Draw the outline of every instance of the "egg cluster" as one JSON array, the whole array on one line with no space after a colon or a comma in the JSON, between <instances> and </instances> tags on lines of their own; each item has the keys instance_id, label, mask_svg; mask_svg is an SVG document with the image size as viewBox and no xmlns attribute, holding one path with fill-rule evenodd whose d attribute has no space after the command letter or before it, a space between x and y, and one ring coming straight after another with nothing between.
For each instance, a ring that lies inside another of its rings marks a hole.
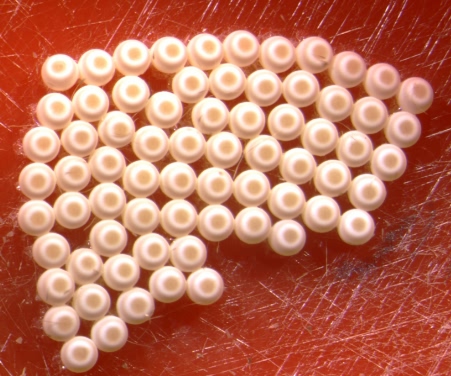
<instances>
[{"instance_id":1,"label":"egg cluster","mask_svg":"<svg viewBox=\"0 0 451 376\"><path fill-rule=\"evenodd\" d=\"M118 350L127 342L127 324L140 324L149 320L155 309L154 300L165 303L175 302L186 293L195 304L212 304L222 296L223 281L218 271L203 267L207 257L205 241L219 242L234 234L245 244L255 244L267 241L275 252L287 256L300 252L307 240L303 224L313 231L323 233L337 228L340 239L349 244L364 244L374 235L375 223L368 212L377 209L387 196L384 182L398 179L406 170L406 157L401 149L414 145L421 135L421 125L415 114L428 110L434 94L428 82L416 77L401 81L398 71L387 63L376 64L368 68L360 55L350 51L335 54L327 41L319 37L305 38L296 47L283 36L272 36L261 43L248 31L234 31L222 41L210 34L198 34L186 45L174 37L162 37L149 48L140 41L128 40L119 44L112 55L100 49L88 50L76 62L69 56L60 54L49 57L42 66L42 80L53 91L40 99L36 109L37 126L28 131L23 140L23 152L32 162L21 171L19 181L21 191L30 199L19 209L18 222L24 232L37 237L32 248L33 259L46 270L37 281L37 293L43 301L52 306L43 317L43 329L48 336L63 343L61 357L65 368L82 373L95 365L99 350L109 352ZM56 222L66 229L81 229L92 218L96 218L89 234L89 247L73 250L64 236L51 231ZM172 83L172 91L151 92L147 82L141 77L150 67L168 76ZM93 321L90 338L77 335L81 319ZM335 123L349 117L355 129L339 135ZM347 89L362 84L369 95L355 101ZM136 287L141 268L152 272L146 289ZM346 194L354 208L343 213L334 198ZM402 111L389 114L384 100L395 96ZM319 117L306 121L300 108L315 105ZM321 88L315 74L327 71L334 84ZM374 148L370 135L384 131L387 142ZM311 181L319 194L307 199L301 186ZM267 173L278 169L283 182L271 187ZM233 196L242 208L235 216L224 203ZM179 126L187 105L191 106L191 126ZM162 207L152 199L158 188L169 200ZM367 164L372 172L352 177L351 169ZM249 168L233 177L228 170L236 167L243 159ZM199 213L189 198L194 193L206 205ZM149 124L138 128L132 116L143 113ZM121 149L130 147L138 160L128 163ZM109 289L120 291L112 316ZM202 159L210 166L197 174L192 164ZM130 233L136 238L130 255L125 251ZM315 158L328 155L334 151L337 157L318 164ZM60 192L52 207L46 200L56 189ZM120 76L109 94L104 88L115 76ZM263 108L274 105L282 96L285 103L274 106L267 116ZM298 147L284 148L285 141L300 140ZM227 104L243 95L248 100L232 106ZM63 93L79 83L71 99ZM52 170L47 164L63 154ZM296 69L281 79L280 75L295 65ZM154 164L168 159L160 171ZM196 228L201 237L190 235Z\"/></svg>"}]
</instances>

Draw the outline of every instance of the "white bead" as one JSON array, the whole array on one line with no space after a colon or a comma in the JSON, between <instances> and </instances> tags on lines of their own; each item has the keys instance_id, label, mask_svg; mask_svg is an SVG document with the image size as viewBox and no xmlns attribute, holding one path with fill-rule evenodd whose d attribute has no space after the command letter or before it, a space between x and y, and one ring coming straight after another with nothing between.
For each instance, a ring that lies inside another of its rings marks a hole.
<instances>
[{"instance_id":1,"label":"white bead","mask_svg":"<svg viewBox=\"0 0 451 376\"><path fill-rule=\"evenodd\" d=\"M104 265L103 278L107 286L116 291L124 291L133 287L138 281L140 274L140 269L138 263L132 256L124 254L119 254L109 258Z\"/></svg>"},{"instance_id":2,"label":"white bead","mask_svg":"<svg viewBox=\"0 0 451 376\"><path fill-rule=\"evenodd\" d=\"M340 217L340 209L336 201L332 197L318 195L311 198L306 202L306 205L302 214L302 218L305 225L311 230L318 233L324 233L333 230L338 224Z\"/></svg>"},{"instance_id":3,"label":"white bead","mask_svg":"<svg viewBox=\"0 0 451 376\"><path fill-rule=\"evenodd\" d=\"M87 162L83 158L75 156L66 156L59 160L55 166L54 170L58 187L64 191L81 191L88 185L91 179L91 171Z\"/></svg>"},{"instance_id":4,"label":"white bead","mask_svg":"<svg viewBox=\"0 0 451 376\"><path fill-rule=\"evenodd\" d=\"M317 167L314 179L314 184L317 190L324 196L336 197L345 193L348 189L351 182L351 174L349 168L341 161L331 159L323 162L317 166Z\"/></svg>"},{"instance_id":5,"label":"white bead","mask_svg":"<svg viewBox=\"0 0 451 376\"><path fill-rule=\"evenodd\" d=\"M206 157L210 164L216 167L225 169L233 167L241 160L243 148L241 142L237 136L229 132L220 132L210 137L207 142L206 147Z\"/></svg>"},{"instance_id":6,"label":"white bead","mask_svg":"<svg viewBox=\"0 0 451 376\"><path fill-rule=\"evenodd\" d=\"M222 60L223 56L223 47L218 38L211 34L203 33L204 34L199 34L190 40L187 46L188 58L190 64L203 70L211 70L218 66Z\"/></svg>"},{"instance_id":7,"label":"white bead","mask_svg":"<svg viewBox=\"0 0 451 376\"><path fill-rule=\"evenodd\" d=\"M165 91L159 92L152 95L146 104L145 109L146 116L150 123L151 124L165 129L175 127L181 119L183 112L183 107L181 101L175 94Z\"/></svg>"},{"instance_id":8,"label":"white bead","mask_svg":"<svg viewBox=\"0 0 451 376\"><path fill-rule=\"evenodd\" d=\"M93 226L90 232L89 239L92 249L100 255L106 257L114 256L122 252L126 247L128 239L127 233L123 225L116 221L112 220L102 220Z\"/></svg>"},{"instance_id":9,"label":"white bead","mask_svg":"<svg viewBox=\"0 0 451 376\"><path fill-rule=\"evenodd\" d=\"M393 97L398 92L400 85L400 78L398 70L390 64L384 63L379 63L370 67L367 71L363 84L366 92L371 96L383 100Z\"/></svg>"},{"instance_id":10,"label":"white bead","mask_svg":"<svg viewBox=\"0 0 451 376\"><path fill-rule=\"evenodd\" d=\"M96 346L91 339L81 336L77 336L68 341L62 346L60 356L64 367L68 370L76 373L80 373L88 371L94 367L98 358L98 351Z\"/></svg>"},{"instance_id":11,"label":"white bead","mask_svg":"<svg viewBox=\"0 0 451 376\"><path fill-rule=\"evenodd\" d=\"M399 147L391 144L382 144L374 150L371 160L371 172L382 180L385 181L392 181L397 179L403 175L407 166L407 162L405 154Z\"/></svg>"},{"instance_id":12,"label":"white bead","mask_svg":"<svg viewBox=\"0 0 451 376\"><path fill-rule=\"evenodd\" d=\"M272 136L278 140L283 141L287 141L292 140L300 136L305 124L304 114L296 107L290 104L281 104L272 109L268 117L268 129Z\"/></svg>"},{"instance_id":13,"label":"white bead","mask_svg":"<svg viewBox=\"0 0 451 376\"><path fill-rule=\"evenodd\" d=\"M268 239L269 244L273 251L278 254L284 256L291 256L299 253L303 248L306 242L306 234L304 228L298 221L287 219L278 222L272 226Z\"/></svg>"},{"instance_id":14,"label":"white bead","mask_svg":"<svg viewBox=\"0 0 451 376\"><path fill-rule=\"evenodd\" d=\"M297 64L301 69L311 73L319 73L324 71L328 68L333 56L333 51L331 45L325 39L318 37L308 37L300 42L295 51Z\"/></svg>"},{"instance_id":15,"label":"white bead","mask_svg":"<svg viewBox=\"0 0 451 376\"><path fill-rule=\"evenodd\" d=\"M23 142L23 152L27 158L35 162L47 163L53 160L58 154L60 150L60 141L58 135L51 129L44 127L37 127L29 130L24 137Z\"/></svg>"},{"instance_id":16,"label":"white bead","mask_svg":"<svg viewBox=\"0 0 451 376\"><path fill-rule=\"evenodd\" d=\"M244 152L244 156L247 163L252 169L263 172L267 172L276 168L279 164L282 153L282 149L278 141L274 137L266 135L259 135L248 142L245 147Z\"/></svg>"},{"instance_id":17,"label":"white bead","mask_svg":"<svg viewBox=\"0 0 451 376\"><path fill-rule=\"evenodd\" d=\"M173 78L172 83L172 90L183 103L197 103L205 97L209 89L209 83L208 78L202 70L193 66L182 68Z\"/></svg>"},{"instance_id":18,"label":"white bead","mask_svg":"<svg viewBox=\"0 0 451 376\"><path fill-rule=\"evenodd\" d=\"M141 111L145 107L150 95L150 91L148 85L142 78L135 76L124 76L116 82L112 90L112 98L115 105L120 111L128 113L135 113Z\"/></svg>"},{"instance_id":19,"label":"white bead","mask_svg":"<svg viewBox=\"0 0 451 376\"><path fill-rule=\"evenodd\" d=\"M130 76L134 75L138 76L146 72L151 62L151 56L147 47L145 44L137 40L130 39L122 42L115 48L113 55L113 60L116 68L121 74Z\"/></svg>"},{"instance_id":20,"label":"white bead","mask_svg":"<svg viewBox=\"0 0 451 376\"><path fill-rule=\"evenodd\" d=\"M221 64L212 71L209 76L210 90L215 97L221 100L233 100L240 96L244 91L246 84L246 77L243 71L235 65L226 63L227 64Z\"/></svg>"},{"instance_id":21,"label":"white bead","mask_svg":"<svg viewBox=\"0 0 451 376\"><path fill-rule=\"evenodd\" d=\"M194 207L191 203L185 200L178 199L170 201L163 206L160 213L160 222L163 229L171 236L176 237L187 235L196 227L198 218L196 209Z\"/></svg>"},{"instance_id":22,"label":"white bead","mask_svg":"<svg viewBox=\"0 0 451 376\"><path fill-rule=\"evenodd\" d=\"M135 125L133 119L128 115L120 111L111 111L101 120L98 126L98 133L101 140L105 145L116 148L121 148L127 145L132 141L135 131Z\"/></svg>"},{"instance_id":23,"label":"white bead","mask_svg":"<svg viewBox=\"0 0 451 376\"><path fill-rule=\"evenodd\" d=\"M62 54L56 54L47 58L41 69L41 76L45 85L51 89L57 91L64 91L69 89L79 80L79 72L77 64L70 56Z\"/></svg>"},{"instance_id":24,"label":"white bead","mask_svg":"<svg viewBox=\"0 0 451 376\"><path fill-rule=\"evenodd\" d=\"M363 133L359 131L348 131L340 136L336 149L336 154L339 160L340 160L350 167L359 167L364 165L370 160L373 149L373 145L371 139Z\"/></svg>"},{"instance_id":25,"label":"white bead","mask_svg":"<svg viewBox=\"0 0 451 376\"><path fill-rule=\"evenodd\" d=\"M197 188L196 186L197 193L201 199L208 204L221 204L229 199L233 192L233 181L230 175L226 170L214 167L203 170L197 180Z\"/></svg>"},{"instance_id":26,"label":"white bead","mask_svg":"<svg viewBox=\"0 0 451 376\"><path fill-rule=\"evenodd\" d=\"M372 97L364 97L355 102L351 116L351 121L355 128L365 134L373 134L378 132L384 128L387 123L388 117L388 112L384 103L379 99Z\"/></svg>"},{"instance_id":27,"label":"white bead","mask_svg":"<svg viewBox=\"0 0 451 376\"><path fill-rule=\"evenodd\" d=\"M69 273L62 269L58 268L51 268L42 273L37 282L37 292L41 300L46 303L53 306L63 305L72 298L75 288L74 282Z\"/></svg>"},{"instance_id":28,"label":"white bead","mask_svg":"<svg viewBox=\"0 0 451 376\"><path fill-rule=\"evenodd\" d=\"M34 236L40 236L50 231L55 223L55 216L53 208L46 202L41 200L30 200L22 205L18 213L18 223L20 228L27 234Z\"/></svg>"},{"instance_id":29,"label":"white bead","mask_svg":"<svg viewBox=\"0 0 451 376\"><path fill-rule=\"evenodd\" d=\"M91 338L100 351L109 352L114 352L119 350L126 344L128 337L128 328L123 320L115 316L110 315L101 319L94 324L91 329Z\"/></svg>"},{"instance_id":30,"label":"white bead","mask_svg":"<svg viewBox=\"0 0 451 376\"><path fill-rule=\"evenodd\" d=\"M120 294L117 300L116 307L119 317L128 324L137 325L149 321L154 312L155 308L154 300L150 292L141 288L134 288Z\"/></svg>"},{"instance_id":31,"label":"white bead","mask_svg":"<svg viewBox=\"0 0 451 376\"><path fill-rule=\"evenodd\" d=\"M227 107L223 102L216 98L204 98L193 106L191 115L191 119L194 126L197 129L202 133L208 135L220 132L226 127L229 121L229 111Z\"/></svg>"},{"instance_id":32,"label":"white bead","mask_svg":"<svg viewBox=\"0 0 451 376\"><path fill-rule=\"evenodd\" d=\"M202 267L206 261L207 255L207 250L203 241L197 237L188 235L177 238L170 245L171 252L170 261L174 266L183 272L192 272Z\"/></svg>"},{"instance_id":33,"label":"white bead","mask_svg":"<svg viewBox=\"0 0 451 376\"><path fill-rule=\"evenodd\" d=\"M19 178L19 184L21 192L30 199L44 199L51 195L55 188L56 182L55 174L52 169L45 164L41 163L31 163L24 167L20 173Z\"/></svg>"},{"instance_id":34,"label":"white bead","mask_svg":"<svg viewBox=\"0 0 451 376\"><path fill-rule=\"evenodd\" d=\"M35 262L44 269L59 268L65 264L70 254L70 247L66 238L56 233L47 233L37 238L33 244L32 249L32 255Z\"/></svg>"},{"instance_id":35,"label":"white bead","mask_svg":"<svg viewBox=\"0 0 451 376\"><path fill-rule=\"evenodd\" d=\"M317 78L312 73L302 70L298 70L291 73L283 80L282 91L285 100L290 104L297 107L306 107L314 103L317 99L320 91L320 87Z\"/></svg>"},{"instance_id":36,"label":"white bead","mask_svg":"<svg viewBox=\"0 0 451 376\"><path fill-rule=\"evenodd\" d=\"M300 216L304 209L305 203L305 196L301 188L300 188L295 184L286 182L278 184L272 188L268 201L268 207L272 214L278 218L283 219L292 219Z\"/></svg>"},{"instance_id":37,"label":"white bead","mask_svg":"<svg viewBox=\"0 0 451 376\"><path fill-rule=\"evenodd\" d=\"M330 85L321 90L316 103L316 108L320 116L333 122L339 122L351 115L353 107L353 100L352 96L348 90L338 85Z\"/></svg>"},{"instance_id":38,"label":"white bead","mask_svg":"<svg viewBox=\"0 0 451 376\"><path fill-rule=\"evenodd\" d=\"M164 37L157 40L150 49L150 53L152 57L152 64L158 71L169 74L176 73L184 67L187 60L187 55L186 46L178 39L174 37Z\"/></svg>"},{"instance_id":39,"label":"white bead","mask_svg":"<svg viewBox=\"0 0 451 376\"><path fill-rule=\"evenodd\" d=\"M272 105L279 99L282 93L282 83L279 77L275 73L265 69L261 69L253 72L248 76L245 91L246 98L251 102L257 104L258 106L265 107Z\"/></svg>"},{"instance_id":40,"label":"white bead","mask_svg":"<svg viewBox=\"0 0 451 376\"><path fill-rule=\"evenodd\" d=\"M113 219L119 216L123 212L126 202L125 192L117 185L113 183L102 183L95 186L91 191L89 195L89 200L93 214L100 219Z\"/></svg>"},{"instance_id":41,"label":"white bead","mask_svg":"<svg viewBox=\"0 0 451 376\"><path fill-rule=\"evenodd\" d=\"M329 66L329 74L333 82L337 85L347 88L355 87L356 86L363 82L367 71L365 62L360 55L352 51L344 51L334 56Z\"/></svg>"},{"instance_id":42,"label":"white bead","mask_svg":"<svg viewBox=\"0 0 451 376\"><path fill-rule=\"evenodd\" d=\"M355 177L352 181L348 191L348 196L349 200L354 207L367 211L375 210L380 207L385 200L387 194L385 184L377 176L370 174L362 174Z\"/></svg>"},{"instance_id":43,"label":"white bead","mask_svg":"<svg viewBox=\"0 0 451 376\"><path fill-rule=\"evenodd\" d=\"M390 115L384 129L385 136L390 143L402 148L406 148L414 145L419 139L421 135L421 124L418 118L413 114L404 111L400 111Z\"/></svg>"},{"instance_id":44,"label":"white bead","mask_svg":"<svg viewBox=\"0 0 451 376\"><path fill-rule=\"evenodd\" d=\"M192 167L185 163L177 162L173 162L165 166L160 174L160 189L165 195L173 199L182 199L191 195L194 191L196 187L196 181L197 179L196 174Z\"/></svg>"},{"instance_id":45,"label":"white bead","mask_svg":"<svg viewBox=\"0 0 451 376\"><path fill-rule=\"evenodd\" d=\"M89 196L89 200L93 214L99 218L104 219L114 219L122 213L126 202L124 191L118 186L112 183L101 183L93 188Z\"/></svg>"},{"instance_id":46,"label":"white bead","mask_svg":"<svg viewBox=\"0 0 451 376\"><path fill-rule=\"evenodd\" d=\"M80 317L85 320L94 321L103 317L110 310L111 300L110 295L104 287L94 283L93 283L83 285L76 290L72 302L73 307Z\"/></svg>"},{"instance_id":47,"label":"white bead","mask_svg":"<svg viewBox=\"0 0 451 376\"><path fill-rule=\"evenodd\" d=\"M105 91L98 87L93 85L88 85L82 87L76 91L72 99L75 115L81 120L88 122L94 122L99 120L107 113L109 106L109 100Z\"/></svg>"},{"instance_id":48,"label":"white bead","mask_svg":"<svg viewBox=\"0 0 451 376\"><path fill-rule=\"evenodd\" d=\"M39 100L36 110L36 116L39 124L54 130L61 130L68 126L70 123L74 114L74 109L71 100L63 94L57 93L49 93Z\"/></svg>"},{"instance_id":49,"label":"white bead","mask_svg":"<svg viewBox=\"0 0 451 376\"><path fill-rule=\"evenodd\" d=\"M85 157L92 153L97 146L98 140L98 134L96 129L90 123L79 120L77 121L73 121L68 127L64 129L61 135L61 143L63 147L69 154L80 157Z\"/></svg>"},{"instance_id":50,"label":"white bead","mask_svg":"<svg viewBox=\"0 0 451 376\"><path fill-rule=\"evenodd\" d=\"M134 161L126 167L122 180L123 189L134 197L147 197L153 194L159 188L159 173L156 167L152 163L142 160Z\"/></svg>"},{"instance_id":51,"label":"white bead","mask_svg":"<svg viewBox=\"0 0 451 376\"><path fill-rule=\"evenodd\" d=\"M81 248L72 252L66 264L66 270L70 273L76 284L81 285L92 283L96 281L101 277L103 270L103 262L99 255L91 249L87 248Z\"/></svg>"},{"instance_id":52,"label":"white bead","mask_svg":"<svg viewBox=\"0 0 451 376\"><path fill-rule=\"evenodd\" d=\"M263 209L255 207L248 207L240 211L235 218L235 233L241 241L247 244L257 244L263 242L267 238L271 228L271 220L268 214Z\"/></svg>"},{"instance_id":53,"label":"white bead","mask_svg":"<svg viewBox=\"0 0 451 376\"><path fill-rule=\"evenodd\" d=\"M57 198L54 205L55 220L63 227L69 229L77 229L84 226L89 220L91 213L91 208L88 199L82 194L78 192L65 192Z\"/></svg>"},{"instance_id":54,"label":"white bead","mask_svg":"<svg viewBox=\"0 0 451 376\"><path fill-rule=\"evenodd\" d=\"M195 303L201 305L209 305L214 303L220 299L224 290L224 284L223 279L218 272L210 268L202 268L190 274L187 280L187 296Z\"/></svg>"},{"instance_id":55,"label":"white bead","mask_svg":"<svg viewBox=\"0 0 451 376\"><path fill-rule=\"evenodd\" d=\"M92 49L85 52L80 58L78 64L81 80L88 85L102 86L106 84L113 78L115 71L115 67L113 59L110 54L103 50L97 49Z\"/></svg>"},{"instance_id":56,"label":"white bead","mask_svg":"<svg viewBox=\"0 0 451 376\"><path fill-rule=\"evenodd\" d=\"M247 207L252 206L258 206L264 203L267 199L270 193L270 183L266 175L260 171L252 170L247 170L242 172L235 178L233 186L233 194L236 200L242 205Z\"/></svg>"},{"instance_id":57,"label":"white bead","mask_svg":"<svg viewBox=\"0 0 451 376\"><path fill-rule=\"evenodd\" d=\"M107 146L96 149L91 155L88 162L91 169L92 176L99 182L113 182L121 178L125 169L125 159L122 153L117 149Z\"/></svg>"},{"instance_id":58,"label":"white bead","mask_svg":"<svg viewBox=\"0 0 451 376\"><path fill-rule=\"evenodd\" d=\"M259 56L260 45L257 38L250 32L243 30L237 30L228 35L223 42L224 54L224 59L228 62L240 67L244 67L252 65L257 60Z\"/></svg>"},{"instance_id":59,"label":"white bead","mask_svg":"<svg viewBox=\"0 0 451 376\"><path fill-rule=\"evenodd\" d=\"M45 334L55 341L67 341L76 335L80 326L80 320L78 315L72 307L65 305L61 306L51 307L45 314L42 320L42 324Z\"/></svg>"},{"instance_id":60,"label":"white bead","mask_svg":"<svg viewBox=\"0 0 451 376\"><path fill-rule=\"evenodd\" d=\"M265 125L266 117L265 119L265 114L261 108L257 104L250 102L242 102L233 107L230 113L230 121L229 126L232 132L237 136L243 139L249 139L258 136L262 131Z\"/></svg>"},{"instance_id":61,"label":"white bead","mask_svg":"<svg viewBox=\"0 0 451 376\"><path fill-rule=\"evenodd\" d=\"M200 159L205 154L205 139L201 132L193 127L187 126L178 129L169 137L169 152L175 160L185 163L192 163Z\"/></svg>"},{"instance_id":62,"label":"white bead","mask_svg":"<svg viewBox=\"0 0 451 376\"><path fill-rule=\"evenodd\" d=\"M413 114L417 114L422 113L428 110L432 104L434 97L434 93L430 83L422 78L416 77L412 77L403 81L396 96L397 102L403 111L411 112Z\"/></svg>"},{"instance_id":63,"label":"white bead","mask_svg":"<svg viewBox=\"0 0 451 376\"><path fill-rule=\"evenodd\" d=\"M122 215L122 222L125 227L134 234L142 235L153 231L159 225L159 209L155 202L146 198L136 198L128 202Z\"/></svg>"},{"instance_id":64,"label":"white bead","mask_svg":"<svg viewBox=\"0 0 451 376\"><path fill-rule=\"evenodd\" d=\"M226 206L220 205L207 205L199 214L199 218L197 228L201 235L208 241L218 242L227 239L232 233L234 229L234 217L230 210Z\"/></svg>"},{"instance_id":65,"label":"white bead","mask_svg":"<svg viewBox=\"0 0 451 376\"><path fill-rule=\"evenodd\" d=\"M330 121L326 119L318 118L309 121L304 127L301 139L302 144L307 151L316 156L324 156L335 150L338 140L338 132L336 126Z\"/></svg>"},{"instance_id":66,"label":"white bead","mask_svg":"<svg viewBox=\"0 0 451 376\"><path fill-rule=\"evenodd\" d=\"M160 302L169 303L177 301L185 294L186 288L186 279L183 273L177 268L170 266L165 266L153 272L149 280L149 290L154 299Z\"/></svg>"},{"instance_id":67,"label":"white bead","mask_svg":"<svg viewBox=\"0 0 451 376\"><path fill-rule=\"evenodd\" d=\"M166 264L170 257L170 248L166 239L157 233L148 233L137 238L133 246L133 255L140 267L146 270L154 270L158 269Z\"/></svg>"},{"instance_id":68,"label":"white bead","mask_svg":"<svg viewBox=\"0 0 451 376\"><path fill-rule=\"evenodd\" d=\"M313 177L316 170L316 160L310 152L302 148L292 148L282 155L279 166L279 171L285 181L300 185L309 182Z\"/></svg>"},{"instance_id":69,"label":"white bead","mask_svg":"<svg viewBox=\"0 0 451 376\"><path fill-rule=\"evenodd\" d=\"M259 60L263 68L271 71L275 73L280 73L289 69L295 63L295 50L293 45L287 38L280 36L274 36L264 40L260 48Z\"/></svg>"},{"instance_id":70,"label":"white bead","mask_svg":"<svg viewBox=\"0 0 451 376\"><path fill-rule=\"evenodd\" d=\"M156 162L161 160L167 153L169 149L169 143L167 134L161 129L156 126L145 126L138 129L132 141L132 148L136 156L141 159L150 162Z\"/></svg>"},{"instance_id":71,"label":"white bead","mask_svg":"<svg viewBox=\"0 0 451 376\"><path fill-rule=\"evenodd\" d=\"M357 209L352 209L345 212L341 217L338 226L338 233L341 239L346 243L352 245L361 245L368 242L374 235L375 227L374 221L370 214L363 210Z\"/></svg>"}]
</instances>

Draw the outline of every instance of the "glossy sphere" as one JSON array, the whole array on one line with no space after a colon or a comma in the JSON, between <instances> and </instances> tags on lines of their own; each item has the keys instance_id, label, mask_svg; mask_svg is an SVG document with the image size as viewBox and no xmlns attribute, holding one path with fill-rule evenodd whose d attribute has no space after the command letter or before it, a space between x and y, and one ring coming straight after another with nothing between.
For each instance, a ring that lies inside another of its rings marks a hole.
<instances>
[{"instance_id":1,"label":"glossy sphere","mask_svg":"<svg viewBox=\"0 0 451 376\"><path fill-rule=\"evenodd\" d=\"M296 48L296 61L301 69L311 73L319 73L324 71L328 68L333 56L333 51L331 45L325 39L318 37L310 37L301 41Z\"/></svg>"},{"instance_id":2,"label":"glossy sphere","mask_svg":"<svg viewBox=\"0 0 451 376\"><path fill-rule=\"evenodd\" d=\"M19 184L21 192L30 199L44 199L51 195L55 188L56 182L56 176L52 169L45 164L41 163L31 163L23 168L19 176Z\"/></svg>"},{"instance_id":3,"label":"glossy sphere","mask_svg":"<svg viewBox=\"0 0 451 376\"><path fill-rule=\"evenodd\" d=\"M252 64L258 59L260 46L257 38L250 32L243 30L237 30L228 35L223 42L224 52L224 59L228 62L240 67L248 66Z\"/></svg>"},{"instance_id":4,"label":"glossy sphere","mask_svg":"<svg viewBox=\"0 0 451 376\"><path fill-rule=\"evenodd\" d=\"M338 224L340 217L340 209L335 200L327 196L314 196L307 201L302 217L304 224L311 230L318 233L324 233L333 230Z\"/></svg>"},{"instance_id":5,"label":"glossy sphere","mask_svg":"<svg viewBox=\"0 0 451 376\"><path fill-rule=\"evenodd\" d=\"M189 276L187 280L187 295L194 303L202 305L209 305L214 303L220 299L224 290L224 283L220 274L216 271L210 268L203 268L196 271Z\"/></svg>"},{"instance_id":6,"label":"glossy sphere","mask_svg":"<svg viewBox=\"0 0 451 376\"><path fill-rule=\"evenodd\" d=\"M283 256L291 256L300 252L303 248L306 242L306 234L304 229L298 221L287 219L289 220L283 220L278 222L272 226L268 239L269 244L273 251Z\"/></svg>"},{"instance_id":7,"label":"glossy sphere","mask_svg":"<svg viewBox=\"0 0 451 376\"><path fill-rule=\"evenodd\" d=\"M96 322L91 329L91 338L100 351L109 352L119 351L126 343L128 338L128 330L124 321L116 316L109 315L104 317Z\"/></svg>"},{"instance_id":8,"label":"glossy sphere","mask_svg":"<svg viewBox=\"0 0 451 376\"><path fill-rule=\"evenodd\" d=\"M240 211L235 218L235 233L242 242L248 244L257 244L263 242L268 236L271 226L271 220L267 213L263 209L255 207L249 207Z\"/></svg>"},{"instance_id":9,"label":"glossy sphere","mask_svg":"<svg viewBox=\"0 0 451 376\"><path fill-rule=\"evenodd\" d=\"M77 64L70 56L62 54L56 54L47 58L41 69L41 76L45 85L51 89L57 91L64 91L69 89L76 83L79 78L79 72Z\"/></svg>"},{"instance_id":10,"label":"glossy sphere","mask_svg":"<svg viewBox=\"0 0 451 376\"><path fill-rule=\"evenodd\" d=\"M96 346L91 339L81 336L77 336L64 343L61 349L61 360L65 368L74 373L82 373L88 371L94 367L98 358L98 351Z\"/></svg>"}]
</instances>

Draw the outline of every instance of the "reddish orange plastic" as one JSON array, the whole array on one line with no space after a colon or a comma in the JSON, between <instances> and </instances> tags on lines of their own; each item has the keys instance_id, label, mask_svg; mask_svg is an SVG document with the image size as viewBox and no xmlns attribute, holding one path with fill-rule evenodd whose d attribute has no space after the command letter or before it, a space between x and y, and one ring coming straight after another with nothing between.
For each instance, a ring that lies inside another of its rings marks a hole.
<instances>
[{"instance_id":1,"label":"reddish orange plastic","mask_svg":"<svg viewBox=\"0 0 451 376\"><path fill-rule=\"evenodd\" d=\"M187 298L170 305L157 304L156 312L150 323L130 328L129 342L117 353L101 353L97 365L88 375L447 375L451 367L451 301L449 297L451 262L449 249L450 161L450 19L450 1L400 0L355 1L351 0L262 1L129 1L117 0L32 2L9 1L0 6L0 141L1 197L0 236L0 375L66 375L59 358L60 345L43 335L40 322L47 307L36 298L35 283L42 271L31 259L32 237L24 235L17 226L16 213L25 199L17 188L19 172L28 162L21 152L21 140L26 131L35 124L34 110L39 98L48 92L40 78L40 67L47 56L63 52L77 58L89 48L102 48L110 52L124 39L136 38L150 45L161 36L172 35L186 42L197 33L210 32L222 39L233 30L246 29L256 34L261 41L270 36L281 34L296 43L304 37L319 35L329 40L336 51L353 50L361 54L368 64L387 62L397 67L402 77L419 76L430 81L435 91L435 101L427 113L419 115L423 128L422 138L415 146L407 149L408 167L403 178L388 184L388 200L374 215L377 226L376 236L365 246L354 247L343 244L335 232L319 235L308 232L307 246L298 256L285 258L275 255L267 245L245 246L234 237L220 244L210 243L207 265L216 269L224 276L226 290L221 300L213 306L203 307L193 305ZM154 91L170 89L168 77L151 70L144 75ZM89 228L65 233L75 248L86 244ZM363 87L350 90L355 98L364 96ZM348 119L337 125L341 132L351 127ZM304 111L308 119L316 115L313 106ZM143 271L140 286L146 286L149 273ZM273 184L280 180L278 171L269 174ZM389 111L397 110L395 100L387 100ZM145 117L141 114L135 117L138 126L145 124ZM350 207L346 197L338 199L343 209ZM231 199L227 204L236 213L240 207ZM308 198L314 194L313 186L304 186ZM90 325L83 322L81 332L88 335ZM382 133L373 137L376 144L384 142ZM322 85L330 83L327 75L319 75ZM165 200L160 192L154 199L162 205ZM198 171L208 165L203 161L194 165ZM181 124L189 124L189 115L185 115ZM192 202L201 207L199 200L192 195ZM290 142L283 147L294 147L298 142ZM133 161L131 149L124 152ZM244 161L237 171L245 169ZM353 173L369 170L365 167Z\"/></svg>"}]
</instances>

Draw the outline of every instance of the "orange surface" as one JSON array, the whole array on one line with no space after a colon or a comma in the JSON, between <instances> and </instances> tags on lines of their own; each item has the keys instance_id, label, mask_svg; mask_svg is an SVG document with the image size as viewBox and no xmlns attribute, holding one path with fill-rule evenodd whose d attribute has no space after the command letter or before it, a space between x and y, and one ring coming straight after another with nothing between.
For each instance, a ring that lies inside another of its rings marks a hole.
<instances>
[{"instance_id":1,"label":"orange surface","mask_svg":"<svg viewBox=\"0 0 451 376\"><path fill-rule=\"evenodd\" d=\"M267 244L246 247L234 237L220 244L210 243L207 265L216 268L224 277L226 288L223 298L214 306L204 307L194 306L187 298L170 305L159 304L151 323L130 328L129 342L120 352L100 355L98 364L89 375L390 375L448 375L451 371L451 301L448 291L451 284L451 257L449 253L450 160L450 38L451 2L414 0L393 1L375 0L370 2L346 0L266 1L132 1L110 0L88 1L31 1L25 2L7 1L0 4L0 160L1 178L0 279L0 375L65 375L59 357L60 344L49 339L42 333L40 321L47 307L36 298L35 283L42 270L31 259L32 238L21 233L16 224L16 212L25 199L17 188L19 170L28 163L21 152L21 140L26 131L35 124L33 113L38 99L48 91L40 81L40 67L47 56L56 53L65 53L77 58L88 48L102 48L112 53L119 41L134 37L150 45L161 36L173 35L186 42L197 33L207 31L222 38L235 29L249 29L262 40L271 35L284 35L296 43L306 36L319 35L331 41L335 51L354 50L362 54L368 64L387 62L397 66L402 77L421 76L432 82L436 97L433 106L419 117L424 127L420 143L407 150L408 170L400 180L387 184L388 200L374 215L377 225L376 237L363 247L345 246L334 232L319 236L308 231L307 247L296 257L283 258L272 253ZM154 92L169 88L167 77L150 70L145 76ZM88 228L68 233L73 249L87 243ZM362 86L351 90L356 99L364 95ZM341 132L351 126L347 120L337 125ZM276 171L269 174L273 184L281 179ZM308 119L316 115L313 107L304 111ZM314 194L313 186L307 185L305 189L308 198ZM231 199L228 204L236 214L239 206ZM383 136L379 134L372 138L376 144L383 142ZM83 323L81 333L89 333L89 323ZM350 207L345 198L339 198L343 209ZM391 99L388 103L390 111L396 110L396 103ZM145 124L144 116L137 115L137 125ZM143 274L139 285L146 286L147 272ZM320 76L321 84L329 84L328 77ZM155 198L160 204L165 201L160 193ZM195 166L201 170L207 163L201 162ZM193 195L192 199L200 208L200 201ZM189 116L183 119L182 125L189 124ZM126 156L133 158L131 151L125 150Z\"/></svg>"}]
</instances>

